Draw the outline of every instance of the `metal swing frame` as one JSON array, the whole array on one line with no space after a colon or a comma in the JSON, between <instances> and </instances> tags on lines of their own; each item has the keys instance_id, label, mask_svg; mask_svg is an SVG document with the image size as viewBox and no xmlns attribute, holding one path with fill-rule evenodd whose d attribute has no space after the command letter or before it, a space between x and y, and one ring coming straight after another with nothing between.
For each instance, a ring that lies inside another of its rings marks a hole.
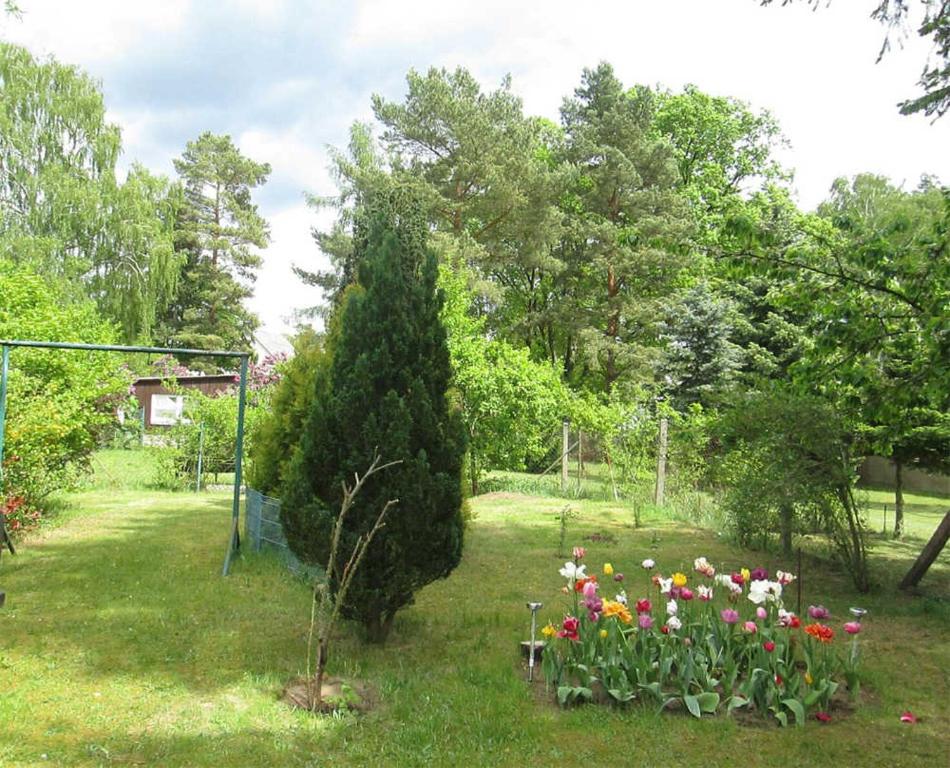
<instances>
[{"instance_id":1,"label":"metal swing frame","mask_svg":"<svg viewBox=\"0 0 950 768\"><path fill-rule=\"evenodd\" d=\"M223 577L228 575L233 554L240 548L239 526L245 409L248 368L250 353L238 351L206 350L140 346L109 345L62 342L22 340L0 340L0 430L0 487L2 489L7 387L9 372L9 360L11 349L19 347L61 350L80 350L102 352L165 354L194 357L199 356L222 358L235 358L240 360L239 398L238 407L231 531L222 570ZM0 547L6 544L12 554L16 552L5 529L3 519L0 514Z\"/></svg>"}]
</instances>

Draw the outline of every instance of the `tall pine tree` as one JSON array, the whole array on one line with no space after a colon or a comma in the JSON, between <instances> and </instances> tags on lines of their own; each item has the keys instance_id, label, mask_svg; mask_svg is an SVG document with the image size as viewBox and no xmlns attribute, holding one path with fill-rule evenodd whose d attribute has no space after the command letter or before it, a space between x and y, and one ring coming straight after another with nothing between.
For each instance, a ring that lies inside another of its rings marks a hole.
<instances>
[{"instance_id":1,"label":"tall pine tree","mask_svg":"<svg viewBox=\"0 0 950 768\"><path fill-rule=\"evenodd\" d=\"M176 249L184 255L179 295L165 313L161 335L166 344L200 349L250 347L259 320L242 303L252 295L251 287L262 259L253 249L265 247L269 241L268 225L251 199L251 191L265 182L271 170L269 164L256 162L243 156L228 136L219 136L206 132L187 145L182 157L173 162L184 187L184 204L180 210L176 236Z\"/></svg>"},{"instance_id":2,"label":"tall pine tree","mask_svg":"<svg viewBox=\"0 0 950 768\"><path fill-rule=\"evenodd\" d=\"M364 563L350 587L342 615L365 624L370 641L385 641L397 611L411 602L416 591L433 580L447 576L461 560L463 531L461 477L465 440L461 421L446 399L451 370L445 331L439 316L444 297L436 288L437 262L427 245L428 229L424 210L417 200L397 189L376 198L373 211L360 218L353 245L359 254L359 283L347 290L328 345L333 358L328 371L317 375L316 392L310 416L283 489L282 518L289 545L302 560L326 566L329 552L329 534L341 504L341 483L369 467L377 450L385 462L402 462L371 478L346 521L337 563L346 563L359 535L367 531L388 499L400 500L387 516L386 527L372 541ZM343 573L329 573L331 588L335 588Z\"/></svg>"}]
</instances>

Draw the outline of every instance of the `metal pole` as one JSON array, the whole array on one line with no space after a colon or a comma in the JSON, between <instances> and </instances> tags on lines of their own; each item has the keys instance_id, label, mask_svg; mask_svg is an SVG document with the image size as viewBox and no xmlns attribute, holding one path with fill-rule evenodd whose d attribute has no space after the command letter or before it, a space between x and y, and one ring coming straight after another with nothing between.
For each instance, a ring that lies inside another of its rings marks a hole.
<instances>
[{"instance_id":1,"label":"metal pole","mask_svg":"<svg viewBox=\"0 0 950 768\"><path fill-rule=\"evenodd\" d=\"M2 490L5 431L6 401L7 393L7 386L9 370L9 359L10 347L4 345L2 348L2 362L0 362L0 490Z\"/></svg>"},{"instance_id":2,"label":"metal pole","mask_svg":"<svg viewBox=\"0 0 950 768\"><path fill-rule=\"evenodd\" d=\"M528 680L533 682L533 673L535 664L536 630L536 616L537 612L543 605L539 602L528 602L527 606L531 612L531 629L529 651Z\"/></svg>"},{"instance_id":3,"label":"metal pole","mask_svg":"<svg viewBox=\"0 0 950 768\"><path fill-rule=\"evenodd\" d=\"M203 447L205 431L203 422L201 422L199 429L199 445L197 465L196 488L196 493L200 492L202 471L203 453Z\"/></svg>"},{"instance_id":4,"label":"metal pole","mask_svg":"<svg viewBox=\"0 0 950 768\"><path fill-rule=\"evenodd\" d=\"M9 356L10 348L4 344L2 348L2 362L0 362L0 495L3 491L3 465L5 428L7 385L9 370ZM6 530L4 520L0 514L0 548L5 544L11 553L15 555L15 548Z\"/></svg>"},{"instance_id":5,"label":"metal pole","mask_svg":"<svg viewBox=\"0 0 950 768\"><path fill-rule=\"evenodd\" d=\"M227 552L223 568L223 575L228 576L232 554L240 547L240 539L238 530L239 524L243 445L244 420L248 363L248 357L245 353L241 359L241 365L237 425L237 433L235 453L235 466L233 500L232 507L232 525Z\"/></svg>"}]
</instances>

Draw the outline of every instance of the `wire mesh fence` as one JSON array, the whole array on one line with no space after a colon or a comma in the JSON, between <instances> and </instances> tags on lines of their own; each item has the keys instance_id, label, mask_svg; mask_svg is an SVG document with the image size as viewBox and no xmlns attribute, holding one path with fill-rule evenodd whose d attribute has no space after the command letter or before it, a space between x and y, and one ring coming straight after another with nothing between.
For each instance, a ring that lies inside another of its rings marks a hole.
<instances>
[{"instance_id":1,"label":"wire mesh fence","mask_svg":"<svg viewBox=\"0 0 950 768\"><path fill-rule=\"evenodd\" d=\"M245 513L245 538L250 548L257 552L265 551L275 553L291 571L301 576L313 576L317 569L300 562L290 549L285 538L280 518L280 500L263 494L255 489L247 488L245 498L246 502Z\"/></svg>"}]
</instances>

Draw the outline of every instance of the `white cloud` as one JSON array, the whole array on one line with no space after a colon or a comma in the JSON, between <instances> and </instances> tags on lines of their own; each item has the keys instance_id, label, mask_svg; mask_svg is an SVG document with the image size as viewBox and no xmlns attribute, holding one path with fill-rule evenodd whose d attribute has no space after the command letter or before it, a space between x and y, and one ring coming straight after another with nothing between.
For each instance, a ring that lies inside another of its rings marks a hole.
<instances>
[{"instance_id":1,"label":"white cloud","mask_svg":"<svg viewBox=\"0 0 950 768\"><path fill-rule=\"evenodd\" d=\"M191 0L163 0L159 2L144 0L98 0L94 2L66 2L54 0L30 0L22 4L23 12L22 21L5 24L5 36L14 42L26 45L36 53L51 53L64 61L89 66L99 61L106 61L131 54L144 41L159 36L172 36L181 31L186 22Z\"/></svg>"},{"instance_id":2,"label":"white cloud","mask_svg":"<svg viewBox=\"0 0 950 768\"><path fill-rule=\"evenodd\" d=\"M261 318L263 327L271 332L290 332L296 324L294 316L295 310L317 305L321 300L321 291L305 285L292 273L292 266L297 265L313 270L326 269L330 263L318 250L311 236L311 228L317 224L325 226L327 222L325 214L318 215L302 202L269 217L272 239L272 243L264 255L264 267L261 271L255 286L255 295L249 303L251 309Z\"/></svg>"}]
</instances>

